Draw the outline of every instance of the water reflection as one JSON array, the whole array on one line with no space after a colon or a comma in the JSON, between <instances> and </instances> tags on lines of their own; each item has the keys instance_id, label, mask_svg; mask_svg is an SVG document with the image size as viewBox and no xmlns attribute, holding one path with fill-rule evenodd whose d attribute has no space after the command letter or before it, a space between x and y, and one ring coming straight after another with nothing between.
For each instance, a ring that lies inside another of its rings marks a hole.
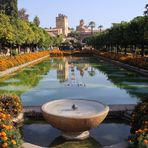
<instances>
[{"instance_id":1,"label":"water reflection","mask_svg":"<svg viewBox=\"0 0 148 148\"><path fill-rule=\"evenodd\" d=\"M0 80L0 93L14 93L20 95L22 99L24 105L41 105L46 102L52 99L76 98L81 98L92 99L97 100L106 104L135 104L141 100L148 98L148 78L139 75L135 73L109 63L99 59L100 58L90 58L70 57L65 58L51 58L39 64L34 66L28 67L14 74L12 74Z\"/></svg>"},{"instance_id":2,"label":"water reflection","mask_svg":"<svg viewBox=\"0 0 148 148\"><path fill-rule=\"evenodd\" d=\"M48 60L43 62L36 65L32 65L23 69L22 69L16 73L14 73L0 79L0 94L9 93L14 93L18 95L20 95L24 92L25 92L31 89L31 88L36 86L43 77L45 75L49 72L51 66L50 65L49 61Z\"/></svg>"},{"instance_id":3,"label":"water reflection","mask_svg":"<svg viewBox=\"0 0 148 148\"><path fill-rule=\"evenodd\" d=\"M64 63L60 63L58 64L57 73L57 79L61 80L60 81L60 83L62 83L68 80L69 68L68 62L64 57L63 62Z\"/></svg>"},{"instance_id":4,"label":"water reflection","mask_svg":"<svg viewBox=\"0 0 148 148\"><path fill-rule=\"evenodd\" d=\"M96 72L95 74L95 69L92 67L91 66L89 72L88 70L89 75L93 77L94 75L95 77Z\"/></svg>"},{"instance_id":5,"label":"water reflection","mask_svg":"<svg viewBox=\"0 0 148 148\"><path fill-rule=\"evenodd\" d=\"M23 132L24 141L28 142L32 144L38 145L42 147L46 147L63 148L67 147L74 148L98 148L102 146L104 146L116 144L125 141L123 140L127 140L127 138L130 132L130 126L124 123L111 123L111 121L108 123L103 123L97 127L90 131L90 137L87 139L83 141L67 141L61 137L61 132L50 125L48 124L36 124L24 125L22 130Z\"/></svg>"},{"instance_id":6,"label":"water reflection","mask_svg":"<svg viewBox=\"0 0 148 148\"><path fill-rule=\"evenodd\" d=\"M109 81L111 82L119 88L122 89L126 90L126 91L131 97L135 97L135 96L142 101L143 101L148 98L148 78L140 75L134 72L130 71L127 70L120 67L104 61L99 59L97 61L98 61L97 63L101 63L100 64L96 64L96 61L96 60L92 59L89 59L93 66L93 67L97 69L107 76Z\"/></svg>"},{"instance_id":7,"label":"water reflection","mask_svg":"<svg viewBox=\"0 0 148 148\"><path fill-rule=\"evenodd\" d=\"M69 77L68 82L66 85L68 87L84 87L87 85L83 82L81 82L83 81L79 79L79 77L76 72L77 71L79 70L80 71L80 75L83 76L84 75L84 71L82 75L82 70L84 70L77 67L72 63L71 63L69 67L70 67L69 73ZM84 66L83 68L85 68Z\"/></svg>"},{"instance_id":8,"label":"water reflection","mask_svg":"<svg viewBox=\"0 0 148 148\"><path fill-rule=\"evenodd\" d=\"M94 139L91 137L88 138L84 140L80 141L76 140L78 141L71 141L73 140L69 141L66 140L61 136L57 137L49 146L51 148L66 148L64 147L71 148L98 148L102 147L102 145Z\"/></svg>"}]
</instances>

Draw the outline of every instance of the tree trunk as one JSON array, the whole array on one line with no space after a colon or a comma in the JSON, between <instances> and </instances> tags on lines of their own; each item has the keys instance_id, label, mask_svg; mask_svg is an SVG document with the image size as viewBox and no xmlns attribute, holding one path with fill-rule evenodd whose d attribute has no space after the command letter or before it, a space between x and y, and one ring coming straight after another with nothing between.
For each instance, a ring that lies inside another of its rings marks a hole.
<instances>
[{"instance_id":1,"label":"tree trunk","mask_svg":"<svg viewBox=\"0 0 148 148\"><path fill-rule=\"evenodd\" d=\"M12 45L10 45L10 57L12 57Z\"/></svg>"},{"instance_id":2,"label":"tree trunk","mask_svg":"<svg viewBox=\"0 0 148 148\"><path fill-rule=\"evenodd\" d=\"M127 46L125 46L124 51L125 56L127 53Z\"/></svg>"},{"instance_id":3,"label":"tree trunk","mask_svg":"<svg viewBox=\"0 0 148 148\"><path fill-rule=\"evenodd\" d=\"M134 45L134 52L135 56L137 56L137 52L136 51L137 47L138 46Z\"/></svg>"},{"instance_id":4,"label":"tree trunk","mask_svg":"<svg viewBox=\"0 0 148 148\"><path fill-rule=\"evenodd\" d=\"M119 46L118 43L116 47L118 49L116 49L118 54L119 50Z\"/></svg>"},{"instance_id":5,"label":"tree trunk","mask_svg":"<svg viewBox=\"0 0 148 148\"><path fill-rule=\"evenodd\" d=\"M144 57L144 43L142 43L141 48L141 56Z\"/></svg>"},{"instance_id":6,"label":"tree trunk","mask_svg":"<svg viewBox=\"0 0 148 148\"><path fill-rule=\"evenodd\" d=\"M130 45L130 52L133 56L133 45Z\"/></svg>"},{"instance_id":7,"label":"tree trunk","mask_svg":"<svg viewBox=\"0 0 148 148\"><path fill-rule=\"evenodd\" d=\"M91 27L91 33L93 36L93 27Z\"/></svg>"},{"instance_id":8,"label":"tree trunk","mask_svg":"<svg viewBox=\"0 0 148 148\"><path fill-rule=\"evenodd\" d=\"M18 56L20 54L20 50L21 48L19 44L18 49Z\"/></svg>"}]
</instances>

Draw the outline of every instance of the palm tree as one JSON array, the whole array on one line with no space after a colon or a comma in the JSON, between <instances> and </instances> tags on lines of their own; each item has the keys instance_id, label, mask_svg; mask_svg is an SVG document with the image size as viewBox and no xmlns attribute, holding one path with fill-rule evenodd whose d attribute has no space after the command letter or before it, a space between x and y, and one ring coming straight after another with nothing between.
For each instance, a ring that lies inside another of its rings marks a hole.
<instances>
[{"instance_id":1,"label":"palm tree","mask_svg":"<svg viewBox=\"0 0 148 148\"><path fill-rule=\"evenodd\" d=\"M98 27L101 33L103 27L104 26L100 25Z\"/></svg>"},{"instance_id":2,"label":"palm tree","mask_svg":"<svg viewBox=\"0 0 148 148\"><path fill-rule=\"evenodd\" d=\"M94 21L91 21L88 26L91 28L91 32L93 35L93 28L95 28L96 24Z\"/></svg>"},{"instance_id":3,"label":"palm tree","mask_svg":"<svg viewBox=\"0 0 148 148\"><path fill-rule=\"evenodd\" d=\"M146 4L145 7L146 11L145 9L144 14L146 16L148 16L148 4Z\"/></svg>"}]
</instances>

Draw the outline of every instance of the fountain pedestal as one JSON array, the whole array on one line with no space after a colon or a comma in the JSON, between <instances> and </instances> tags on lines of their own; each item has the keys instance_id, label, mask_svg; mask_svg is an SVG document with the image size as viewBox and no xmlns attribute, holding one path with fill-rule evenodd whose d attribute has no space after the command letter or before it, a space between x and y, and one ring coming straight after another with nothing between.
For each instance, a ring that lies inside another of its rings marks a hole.
<instances>
[{"instance_id":1,"label":"fountain pedestal","mask_svg":"<svg viewBox=\"0 0 148 148\"><path fill-rule=\"evenodd\" d=\"M107 115L109 111L109 107L99 102L94 100L76 99L65 99L61 100L56 100L48 102L43 105L41 109L44 117L52 126L62 131L62 134L64 138L72 140L73 139L81 139L81 140L86 138L89 137L89 130L96 127L97 126L104 120Z\"/></svg>"},{"instance_id":2,"label":"fountain pedestal","mask_svg":"<svg viewBox=\"0 0 148 148\"><path fill-rule=\"evenodd\" d=\"M74 133L70 132L62 132L62 135L65 139L70 140L81 140L85 139L89 137L89 131L86 131L82 132L72 132Z\"/></svg>"}]
</instances>

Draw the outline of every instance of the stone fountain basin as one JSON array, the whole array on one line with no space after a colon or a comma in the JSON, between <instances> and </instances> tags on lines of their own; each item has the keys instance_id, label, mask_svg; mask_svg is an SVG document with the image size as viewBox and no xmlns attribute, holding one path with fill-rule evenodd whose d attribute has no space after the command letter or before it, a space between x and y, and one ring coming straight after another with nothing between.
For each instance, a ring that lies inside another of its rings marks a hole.
<instances>
[{"instance_id":1,"label":"stone fountain basin","mask_svg":"<svg viewBox=\"0 0 148 148\"><path fill-rule=\"evenodd\" d=\"M44 104L41 109L44 117L52 126L66 133L67 132L80 132L87 131L97 126L104 120L107 115L109 111L109 107L99 102L94 100L76 99L65 99L61 100L55 100ZM78 108L74 110L73 111L72 106L74 103L77 107Z\"/></svg>"}]
</instances>

